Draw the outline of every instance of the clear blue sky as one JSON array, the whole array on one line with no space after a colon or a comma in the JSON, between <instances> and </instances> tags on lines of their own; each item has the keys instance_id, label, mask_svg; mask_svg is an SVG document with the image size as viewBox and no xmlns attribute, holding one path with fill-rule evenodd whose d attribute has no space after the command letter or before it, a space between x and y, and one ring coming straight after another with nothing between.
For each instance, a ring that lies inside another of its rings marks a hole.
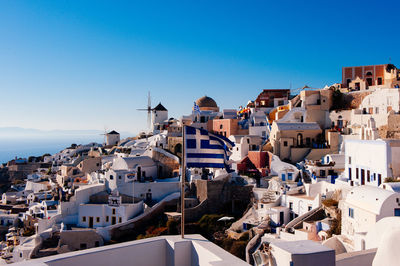
<instances>
[{"instance_id":1,"label":"clear blue sky","mask_svg":"<svg viewBox=\"0 0 400 266\"><path fill-rule=\"evenodd\" d=\"M3 0L0 4L0 127L14 126L43 129L101 129L105 126L122 131L137 132L146 126L146 115L135 110L146 106L147 90L151 91L154 105L161 101L174 118L190 113L194 100L204 95L212 96L222 108L236 108L255 98L263 88L288 88L291 82L293 88L305 85L319 87L341 81L341 66L388 63L390 57L392 63L400 65L398 23L400 4L396 1L308 1L304 3L297 1L126 1L33 1Z\"/></svg>"}]
</instances>

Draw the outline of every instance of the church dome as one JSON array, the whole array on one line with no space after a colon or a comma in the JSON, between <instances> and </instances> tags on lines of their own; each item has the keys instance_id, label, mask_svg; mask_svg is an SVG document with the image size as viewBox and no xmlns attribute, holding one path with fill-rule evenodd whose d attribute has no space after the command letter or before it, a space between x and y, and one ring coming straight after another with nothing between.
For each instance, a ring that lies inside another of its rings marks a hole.
<instances>
[{"instance_id":1,"label":"church dome","mask_svg":"<svg viewBox=\"0 0 400 266\"><path fill-rule=\"evenodd\" d=\"M206 110L219 111L219 109L215 101L211 98L207 96L204 96L196 100L196 105L198 105L201 111L202 110Z\"/></svg>"}]
</instances>

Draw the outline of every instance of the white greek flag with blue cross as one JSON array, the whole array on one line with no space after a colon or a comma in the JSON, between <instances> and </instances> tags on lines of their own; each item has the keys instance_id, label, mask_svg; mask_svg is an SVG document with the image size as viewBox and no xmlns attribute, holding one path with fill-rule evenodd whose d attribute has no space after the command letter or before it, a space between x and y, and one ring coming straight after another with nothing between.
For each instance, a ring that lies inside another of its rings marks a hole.
<instances>
[{"instance_id":1,"label":"white greek flag with blue cross","mask_svg":"<svg viewBox=\"0 0 400 266\"><path fill-rule=\"evenodd\" d=\"M235 144L225 137L218 135L213 134L203 129L199 129L189 126L185 126L185 163L188 168L192 167L201 168L205 167L214 168L225 168L229 171L228 161L230 152L229 149L233 147Z\"/></svg>"},{"instance_id":2,"label":"white greek flag with blue cross","mask_svg":"<svg viewBox=\"0 0 400 266\"><path fill-rule=\"evenodd\" d=\"M194 113L199 114L201 113L200 110L199 106L195 103L197 102L194 102L194 108L193 106Z\"/></svg>"}]
</instances>

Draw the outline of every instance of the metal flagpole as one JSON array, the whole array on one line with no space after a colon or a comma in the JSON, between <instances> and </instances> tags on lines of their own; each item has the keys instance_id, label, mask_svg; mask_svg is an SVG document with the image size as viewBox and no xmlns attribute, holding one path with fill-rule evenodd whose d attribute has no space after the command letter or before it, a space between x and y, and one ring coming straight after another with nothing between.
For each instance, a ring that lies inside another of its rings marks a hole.
<instances>
[{"instance_id":1,"label":"metal flagpole","mask_svg":"<svg viewBox=\"0 0 400 266\"><path fill-rule=\"evenodd\" d=\"M184 212L185 204L184 200L185 196L185 183L186 173L185 154L185 145L186 147L185 140L185 127L183 124L182 131L182 138L183 142L182 147L182 158L181 163L182 161L181 169L182 173L181 174L181 234L182 240L184 237Z\"/></svg>"}]
</instances>

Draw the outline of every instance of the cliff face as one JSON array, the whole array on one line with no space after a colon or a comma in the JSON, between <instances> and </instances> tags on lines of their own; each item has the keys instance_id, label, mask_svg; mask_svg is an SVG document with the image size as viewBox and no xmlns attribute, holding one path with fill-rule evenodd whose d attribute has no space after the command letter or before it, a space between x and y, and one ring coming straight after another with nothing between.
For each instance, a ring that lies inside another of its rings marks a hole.
<instances>
[{"instance_id":1,"label":"cliff face","mask_svg":"<svg viewBox=\"0 0 400 266\"><path fill-rule=\"evenodd\" d=\"M7 168L0 168L0 183L7 183L9 179L9 175L8 170Z\"/></svg>"},{"instance_id":2,"label":"cliff face","mask_svg":"<svg viewBox=\"0 0 400 266\"><path fill-rule=\"evenodd\" d=\"M348 93L345 97L346 107L351 109L355 109L359 108L360 105L365 97L372 93L373 92L368 91L366 92Z\"/></svg>"}]
</instances>

